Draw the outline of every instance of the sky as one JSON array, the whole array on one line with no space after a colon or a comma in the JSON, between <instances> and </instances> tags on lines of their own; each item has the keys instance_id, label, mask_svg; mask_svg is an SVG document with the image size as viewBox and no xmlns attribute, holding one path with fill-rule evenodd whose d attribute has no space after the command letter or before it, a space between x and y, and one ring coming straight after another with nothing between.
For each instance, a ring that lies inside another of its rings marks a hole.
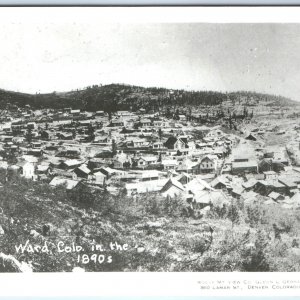
<instances>
[{"instance_id":1,"label":"sky","mask_svg":"<svg viewBox=\"0 0 300 300\"><path fill-rule=\"evenodd\" d=\"M281 95L300 101L300 24L241 24L199 23L126 23L117 21L108 23L97 22L93 19L84 21L69 18L64 22L56 22L49 19L31 22L29 18L23 18L19 21L0 23L0 88L9 90L33 93L40 92L67 91L96 84L124 83L149 87L154 86L178 89L226 91L246 90Z\"/></svg>"}]
</instances>

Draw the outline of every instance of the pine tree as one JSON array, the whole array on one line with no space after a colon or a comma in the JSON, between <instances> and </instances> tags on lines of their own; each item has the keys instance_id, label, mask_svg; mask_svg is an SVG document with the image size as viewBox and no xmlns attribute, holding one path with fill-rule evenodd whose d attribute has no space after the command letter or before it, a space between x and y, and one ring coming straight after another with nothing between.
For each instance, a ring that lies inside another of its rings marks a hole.
<instances>
[{"instance_id":1,"label":"pine tree","mask_svg":"<svg viewBox=\"0 0 300 300\"><path fill-rule=\"evenodd\" d=\"M76 137L76 129L73 129L72 132L72 138L75 139Z\"/></svg>"},{"instance_id":2,"label":"pine tree","mask_svg":"<svg viewBox=\"0 0 300 300\"><path fill-rule=\"evenodd\" d=\"M168 119L171 115L170 109L171 108L167 107L166 112L166 117L168 117Z\"/></svg>"},{"instance_id":3,"label":"pine tree","mask_svg":"<svg viewBox=\"0 0 300 300\"><path fill-rule=\"evenodd\" d=\"M237 203L233 203L233 199L230 207L228 210L228 218L231 220L232 224L232 228L235 224L239 224L240 222L240 213L237 205L235 204Z\"/></svg>"},{"instance_id":4,"label":"pine tree","mask_svg":"<svg viewBox=\"0 0 300 300\"><path fill-rule=\"evenodd\" d=\"M236 113L234 111L232 116L236 122L236 120L237 116L236 118Z\"/></svg>"},{"instance_id":5,"label":"pine tree","mask_svg":"<svg viewBox=\"0 0 300 300\"><path fill-rule=\"evenodd\" d=\"M243 115L245 119L248 115L248 112L246 106L244 106L244 110Z\"/></svg>"},{"instance_id":6,"label":"pine tree","mask_svg":"<svg viewBox=\"0 0 300 300\"><path fill-rule=\"evenodd\" d=\"M92 124L89 124L88 129L89 140L92 141L94 140L95 136L94 132L94 128L93 128Z\"/></svg>"},{"instance_id":7,"label":"pine tree","mask_svg":"<svg viewBox=\"0 0 300 300\"><path fill-rule=\"evenodd\" d=\"M117 153L117 146L115 141L113 138L112 143L112 153L114 157Z\"/></svg>"},{"instance_id":8,"label":"pine tree","mask_svg":"<svg viewBox=\"0 0 300 300\"><path fill-rule=\"evenodd\" d=\"M162 131L160 127L158 131L159 138L161 141L162 137Z\"/></svg>"},{"instance_id":9,"label":"pine tree","mask_svg":"<svg viewBox=\"0 0 300 300\"><path fill-rule=\"evenodd\" d=\"M32 139L32 128L30 127L28 127L26 135L26 139L29 144L31 143Z\"/></svg>"}]
</instances>

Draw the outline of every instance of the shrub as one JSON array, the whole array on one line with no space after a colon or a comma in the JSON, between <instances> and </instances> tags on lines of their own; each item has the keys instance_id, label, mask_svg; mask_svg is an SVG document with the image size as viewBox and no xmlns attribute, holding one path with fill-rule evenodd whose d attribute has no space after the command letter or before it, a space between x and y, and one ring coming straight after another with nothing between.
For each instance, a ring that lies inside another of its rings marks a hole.
<instances>
[{"instance_id":1,"label":"shrub","mask_svg":"<svg viewBox=\"0 0 300 300\"><path fill-rule=\"evenodd\" d=\"M258 226L260 226L263 221L265 214L264 208L259 204L253 204L246 207L246 222L249 223L250 226L254 228Z\"/></svg>"},{"instance_id":2,"label":"shrub","mask_svg":"<svg viewBox=\"0 0 300 300\"><path fill-rule=\"evenodd\" d=\"M169 216L176 217L182 215L183 210L184 206L184 202L182 198L178 196L173 197L175 198L171 198L167 197L165 198L161 201L162 209L163 213Z\"/></svg>"},{"instance_id":3,"label":"shrub","mask_svg":"<svg viewBox=\"0 0 300 300\"><path fill-rule=\"evenodd\" d=\"M267 257L267 250L268 240L265 232L259 230L256 234L256 238L254 246L255 247L247 248L243 251L241 256L242 258L242 262L243 270L249 272L262 272L269 271L270 268L269 265Z\"/></svg>"}]
</instances>

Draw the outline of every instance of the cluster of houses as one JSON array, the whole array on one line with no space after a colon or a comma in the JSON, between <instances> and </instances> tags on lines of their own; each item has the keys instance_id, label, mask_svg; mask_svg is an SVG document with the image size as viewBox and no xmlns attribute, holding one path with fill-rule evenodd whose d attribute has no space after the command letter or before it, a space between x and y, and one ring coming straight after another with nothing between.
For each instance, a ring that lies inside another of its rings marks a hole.
<instances>
[{"instance_id":1,"label":"cluster of houses","mask_svg":"<svg viewBox=\"0 0 300 300\"><path fill-rule=\"evenodd\" d=\"M52 186L64 185L68 189L73 189L82 184L115 193L125 189L127 196L134 197L144 193L155 192L165 197L181 197L201 208L229 203L232 197L242 198L248 201L262 197L269 203L277 203L281 201L287 205L287 201L298 195L298 183L300 186L300 173L293 169L286 158L278 159L263 149L255 149L256 153L251 157L235 155L234 151L242 142L257 143L250 135L244 137L224 133L220 127L207 127L190 121L182 114L178 120L170 119L157 113L148 114L142 109L136 112L122 111L109 115L102 111L92 113L77 109L45 110L32 110L27 107L6 112L7 119L0 124L0 170L4 179L9 181L11 176L20 175L28 179L47 182Z\"/></svg>"}]
</instances>

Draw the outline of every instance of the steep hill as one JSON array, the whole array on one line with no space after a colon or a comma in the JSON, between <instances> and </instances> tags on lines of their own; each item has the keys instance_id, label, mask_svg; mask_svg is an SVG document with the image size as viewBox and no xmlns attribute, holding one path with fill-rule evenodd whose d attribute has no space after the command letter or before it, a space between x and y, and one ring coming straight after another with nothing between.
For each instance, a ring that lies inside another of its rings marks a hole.
<instances>
[{"instance_id":1,"label":"steep hill","mask_svg":"<svg viewBox=\"0 0 300 300\"><path fill-rule=\"evenodd\" d=\"M0 108L4 108L8 106L15 105L21 107L29 105L33 108L56 108L71 107L74 109L78 108L90 111L103 110L107 111L126 110L130 109L134 111L140 108L158 110L165 106L184 106L189 105L193 106L206 105L218 105L225 101L229 101L233 103L241 103L241 101L247 105L257 105L261 102L268 105L294 105L298 103L286 97L250 92L242 92L223 93L211 91L195 91L173 90L162 88L146 88L142 87L118 84L111 84L109 85L94 85L81 90L59 93L54 92L47 94L30 94L0 90Z\"/></svg>"}]
</instances>

